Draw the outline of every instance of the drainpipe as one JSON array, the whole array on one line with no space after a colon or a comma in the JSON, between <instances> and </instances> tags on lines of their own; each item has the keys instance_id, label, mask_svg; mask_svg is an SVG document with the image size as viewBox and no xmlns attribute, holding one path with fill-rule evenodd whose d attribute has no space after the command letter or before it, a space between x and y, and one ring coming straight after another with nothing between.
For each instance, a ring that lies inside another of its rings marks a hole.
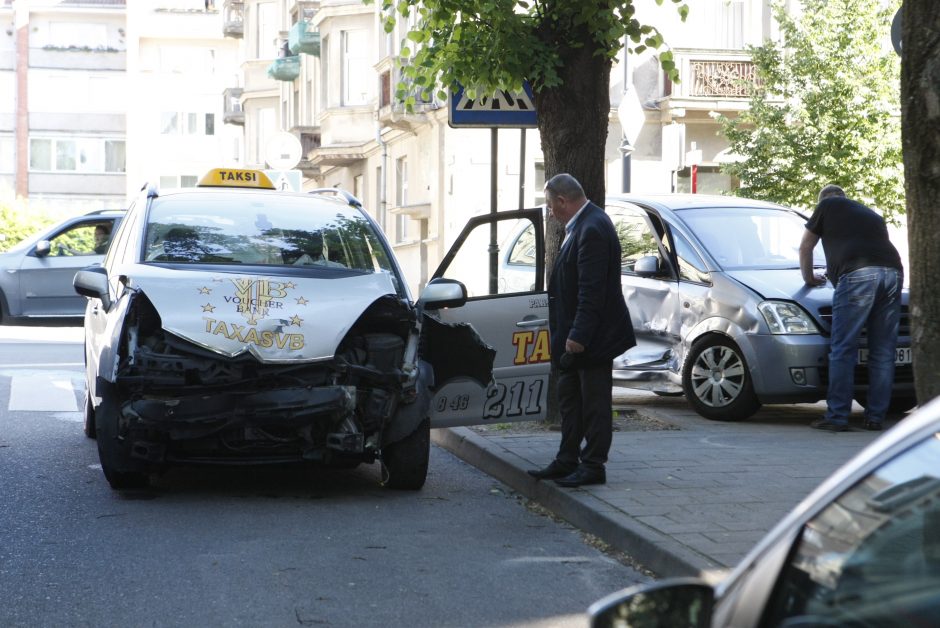
<instances>
[{"instance_id":1,"label":"drainpipe","mask_svg":"<svg viewBox=\"0 0 940 628\"><path fill-rule=\"evenodd\" d=\"M382 137L382 125L376 115L376 141L381 148L380 174L377 191L378 205L378 221L380 226L387 234L388 232L386 223L387 219L387 197L386 193L387 185L387 165L388 153L387 144Z\"/></svg>"},{"instance_id":2,"label":"drainpipe","mask_svg":"<svg viewBox=\"0 0 940 628\"><path fill-rule=\"evenodd\" d=\"M16 158L15 167L15 196L19 198L28 198L29 194L28 175L28 150L29 128L28 100L29 42L29 3L22 0L13 3L14 17L14 26L16 45L16 80L15 147Z\"/></svg>"}]
</instances>

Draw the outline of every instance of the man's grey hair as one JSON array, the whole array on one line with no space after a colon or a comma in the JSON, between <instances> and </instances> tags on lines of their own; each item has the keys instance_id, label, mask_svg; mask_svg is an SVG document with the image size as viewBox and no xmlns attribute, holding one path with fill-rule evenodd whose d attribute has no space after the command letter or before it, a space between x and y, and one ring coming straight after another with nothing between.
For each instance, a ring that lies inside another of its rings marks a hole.
<instances>
[{"instance_id":1,"label":"man's grey hair","mask_svg":"<svg viewBox=\"0 0 940 628\"><path fill-rule=\"evenodd\" d=\"M835 196L841 197L845 197L846 195L844 191L840 186L833 184L828 184L820 190L818 197L818 202L821 202L823 199Z\"/></svg>"},{"instance_id":2,"label":"man's grey hair","mask_svg":"<svg viewBox=\"0 0 940 628\"><path fill-rule=\"evenodd\" d=\"M585 194L582 186L574 177L566 173L561 173L555 175L546 182L544 187L545 191L555 196L562 196L568 199L577 199L584 198Z\"/></svg>"}]
</instances>

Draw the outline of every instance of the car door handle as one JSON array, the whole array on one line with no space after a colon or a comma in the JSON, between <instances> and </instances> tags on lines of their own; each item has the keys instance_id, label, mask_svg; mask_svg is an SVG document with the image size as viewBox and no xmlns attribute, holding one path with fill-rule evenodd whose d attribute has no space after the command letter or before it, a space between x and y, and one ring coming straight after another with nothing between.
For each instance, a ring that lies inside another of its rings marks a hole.
<instances>
[{"instance_id":1,"label":"car door handle","mask_svg":"<svg viewBox=\"0 0 940 628\"><path fill-rule=\"evenodd\" d=\"M525 319L525 320L517 322L515 326L522 328L529 328L547 326L549 321L546 319Z\"/></svg>"}]
</instances>

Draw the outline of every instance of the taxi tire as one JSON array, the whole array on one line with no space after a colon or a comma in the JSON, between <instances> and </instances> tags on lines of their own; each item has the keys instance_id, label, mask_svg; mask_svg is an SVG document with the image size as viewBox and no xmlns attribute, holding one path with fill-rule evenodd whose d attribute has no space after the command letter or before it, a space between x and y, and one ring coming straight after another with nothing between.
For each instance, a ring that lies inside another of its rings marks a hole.
<instances>
[{"instance_id":1,"label":"taxi tire","mask_svg":"<svg viewBox=\"0 0 940 628\"><path fill-rule=\"evenodd\" d=\"M710 420L735 421L742 420L750 417L762 406L754 391L753 384L747 364L739 347L728 337L710 333L694 342L684 364L682 378L684 394L698 414ZM720 369L722 378L728 380L729 385L721 386L720 390L726 393L732 391L731 396L717 405L706 403L702 398L708 398L717 387L710 383L706 373L711 367ZM729 375L724 373L725 367L732 367Z\"/></svg>"},{"instance_id":2,"label":"taxi tire","mask_svg":"<svg viewBox=\"0 0 940 628\"><path fill-rule=\"evenodd\" d=\"M149 484L149 475L140 469L140 464L132 461L128 453L118 440L118 419L119 411L116 402L108 395L102 397L102 402L95 413L98 451L103 473L112 489L116 490L146 488Z\"/></svg>"},{"instance_id":3,"label":"taxi tire","mask_svg":"<svg viewBox=\"0 0 940 628\"><path fill-rule=\"evenodd\" d=\"M87 438L94 439L96 438L95 412L89 393L86 388L84 408L84 422L83 431Z\"/></svg>"},{"instance_id":4,"label":"taxi tire","mask_svg":"<svg viewBox=\"0 0 940 628\"><path fill-rule=\"evenodd\" d=\"M382 486L393 489L406 490L418 490L422 488L426 479L429 463L430 441L430 418L425 418L416 430L402 440L387 445L382 449L381 458L381 464Z\"/></svg>"}]
</instances>

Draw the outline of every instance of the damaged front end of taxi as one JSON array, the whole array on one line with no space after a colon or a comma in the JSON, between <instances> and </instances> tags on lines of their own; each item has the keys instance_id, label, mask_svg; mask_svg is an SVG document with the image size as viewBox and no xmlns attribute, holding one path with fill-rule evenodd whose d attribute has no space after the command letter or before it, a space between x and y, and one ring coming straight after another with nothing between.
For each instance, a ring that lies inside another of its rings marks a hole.
<instances>
[{"instance_id":1,"label":"damaged front end of taxi","mask_svg":"<svg viewBox=\"0 0 940 628\"><path fill-rule=\"evenodd\" d=\"M263 327L218 321L210 316L202 316L202 334L189 337L168 330L166 321L145 291L129 289L117 307L126 308L121 329L116 329L105 362L113 365L110 376L97 378L97 395L101 400L95 411L99 451L106 477L115 488L145 483L146 474L180 464L262 464L304 462L344 468L382 460L384 485L414 489L423 485L427 470L429 442L428 412L435 369L420 356L422 316L409 302L389 293L377 298L346 328L334 350L326 359L278 359L277 351L311 341L290 332L290 326ZM227 356L206 342L206 338L245 343L252 348L271 349L275 358L265 360L263 350L245 350ZM441 322L432 326L438 342L450 332L456 342L470 332L493 367L491 352L470 329L441 330Z\"/></svg>"}]
</instances>

